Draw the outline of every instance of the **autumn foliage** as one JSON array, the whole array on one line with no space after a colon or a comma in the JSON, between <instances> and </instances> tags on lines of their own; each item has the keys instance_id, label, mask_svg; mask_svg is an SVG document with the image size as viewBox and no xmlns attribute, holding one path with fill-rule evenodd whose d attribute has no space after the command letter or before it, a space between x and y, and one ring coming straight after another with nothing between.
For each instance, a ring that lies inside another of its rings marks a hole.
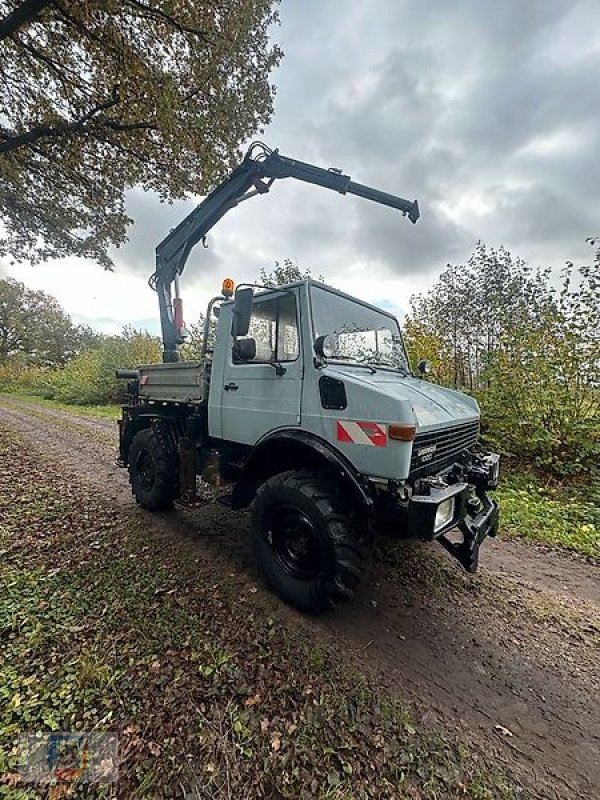
<instances>
[{"instance_id":1,"label":"autumn foliage","mask_svg":"<svg viewBox=\"0 0 600 800\"><path fill-rule=\"evenodd\" d=\"M484 436L490 445L516 460L530 462L561 476L596 472L600 465L600 260L597 254L595 263L578 269L568 264L557 287L550 271L535 271L504 249L494 251L480 244L465 265L448 265L431 291L412 299L412 310L405 324L406 339L413 356L432 360L434 380L473 393L481 404Z\"/></svg>"},{"instance_id":2,"label":"autumn foliage","mask_svg":"<svg viewBox=\"0 0 600 800\"><path fill-rule=\"evenodd\" d=\"M0 223L0 253L15 260L40 261L50 257L81 256L111 267L109 248L124 242L129 219L125 212L124 193L134 185L155 191L166 200L206 192L239 159L239 146L270 120L274 90L269 75L281 57L280 49L269 41L268 29L277 19L274 0L228 0L227 4L197 0L85 0L0 0Z\"/></svg>"}]
</instances>

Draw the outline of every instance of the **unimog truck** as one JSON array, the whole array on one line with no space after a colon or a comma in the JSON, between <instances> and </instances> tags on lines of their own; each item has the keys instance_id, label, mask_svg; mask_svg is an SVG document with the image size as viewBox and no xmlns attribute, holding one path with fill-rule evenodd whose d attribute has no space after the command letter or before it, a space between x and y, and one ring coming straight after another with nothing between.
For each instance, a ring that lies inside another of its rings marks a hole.
<instances>
[{"instance_id":1,"label":"unimog truck","mask_svg":"<svg viewBox=\"0 0 600 800\"><path fill-rule=\"evenodd\" d=\"M252 535L257 560L270 586L287 602L301 610L320 612L352 597L367 574L371 551L377 534L439 541L470 572L476 571L481 541L497 532L499 508L489 494L498 482L499 456L479 449L479 410L474 398L426 381L427 362L420 362L416 376L412 371L397 320L389 313L319 282L304 280L278 287L237 286L225 279L222 292L208 303L202 349L195 360L180 361L177 351L185 336L178 280L191 249L227 211L248 197L267 192L276 178L292 177L399 209L415 223L419 216L418 204L356 183L338 171L323 169L284 157L256 143L238 167L157 247L157 268L149 283L158 292L164 345L163 363L118 372L130 382L120 424L120 464L128 469L134 498L147 511L163 511L174 504L192 508L206 502L207 493L235 510L252 510Z\"/></svg>"}]
</instances>

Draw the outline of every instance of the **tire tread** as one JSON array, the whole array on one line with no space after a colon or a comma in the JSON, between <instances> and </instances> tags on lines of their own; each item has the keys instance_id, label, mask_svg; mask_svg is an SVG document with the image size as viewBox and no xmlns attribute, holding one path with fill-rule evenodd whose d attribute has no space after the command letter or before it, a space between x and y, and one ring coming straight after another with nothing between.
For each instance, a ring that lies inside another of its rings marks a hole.
<instances>
[{"instance_id":1,"label":"tire tread","mask_svg":"<svg viewBox=\"0 0 600 800\"><path fill-rule=\"evenodd\" d=\"M297 471L288 471L269 478L258 490L254 507L254 528L255 545L260 561L261 542L256 540L265 535L261 527L262 514L269 505L270 499L281 491L295 491L312 504L320 517L325 533L333 552L333 574L320 577L319 582L310 593L310 601L294 599L292 590L279 584L285 581L274 580L268 573L270 565L261 564L268 581L283 598L300 609L319 612L351 599L368 572L372 540L370 528L362 529L343 508L339 489L340 485L333 475L318 475Z\"/></svg>"}]
</instances>

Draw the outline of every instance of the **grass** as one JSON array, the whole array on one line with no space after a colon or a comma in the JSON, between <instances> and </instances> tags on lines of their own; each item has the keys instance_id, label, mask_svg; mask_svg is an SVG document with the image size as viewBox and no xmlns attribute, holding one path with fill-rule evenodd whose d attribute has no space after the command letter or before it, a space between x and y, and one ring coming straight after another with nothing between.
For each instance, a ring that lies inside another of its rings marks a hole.
<instances>
[{"instance_id":1,"label":"grass","mask_svg":"<svg viewBox=\"0 0 600 800\"><path fill-rule=\"evenodd\" d=\"M594 560L600 560L600 489L596 486L583 484L545 483L537 474L513 472L501 475L500 485L495 494L501 509L501 536L574 552Z\"/></svg>"},{"instance_id":2,"label":"grass","mask_svg":"<svg viewBox=\"0 0 600 800\"><path fill-rule=\"evenodd\" d=\"M205 563L192 556L184 540L154 538L139 515L114 509L26 439L0 428L0 450L3 462L0 478L0 580L6 589L0 597L0 635L3 657L0 663L0 776L17 784L0 795L16 799L39 797L32 788L18 784L15 738L24 731L111 729L119 734L122 759L115 797L164 798L181 796L180 786L198 785L198 797L350 798L469 798L485 800L513 797L512 783L479 753L477 757L442 731L432 734L415 721L401 698L390 696L345 664L332 649L279 623L260 607L260 597L244 575L234 575L214 558Z\"/></svg>"},{"instance_id":3,"label":"grass","mask_svg":"<svg viewBox=\"0 0 600 800\"><path fill-rule=\"evenodd\" d=\"M35 404L45 408L67 412L81 416L105 420L116 420L120 414L120 405L90 405L68 404L36 395L17 392L3 393L7 397L13 397L19 400Z\"/></svg>"}]
</instances>

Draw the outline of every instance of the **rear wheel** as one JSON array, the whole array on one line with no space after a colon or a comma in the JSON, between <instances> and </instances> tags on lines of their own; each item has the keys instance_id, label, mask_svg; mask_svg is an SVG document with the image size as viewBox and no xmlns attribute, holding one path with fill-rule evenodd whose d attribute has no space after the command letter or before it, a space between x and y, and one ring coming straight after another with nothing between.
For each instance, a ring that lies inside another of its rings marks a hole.
<instances>
[{"instance_id":1,"label":"rear wheel","mask_svg":"<svg viewBox=\"0 0 600 800\"><path fill-rule=\"evenodd\" d=\"M343 503L340 484L332 479L305 472L290 471L274 476L263 484L257 494L253 509L253 537L256 556L268 582L283 600L303 611L321 612L351 598L367 572L372 541L372 536L367 526L350 517L347 497Z\"/></svg>"},{"instance_id":2,"label":"rear wheel","mask_svg":"<svg viewBox=\"0 0 600 800\"><path fill-rule=\"evenodd\" d=\"M171 507L178 490L178 466L176 456L168 451L162 443L157 433L151 427L138 432L134 437L129 452L129 473L132 490L137 502L144 508L153 511L165 510Z\"/></svg>"}]
</instances>

